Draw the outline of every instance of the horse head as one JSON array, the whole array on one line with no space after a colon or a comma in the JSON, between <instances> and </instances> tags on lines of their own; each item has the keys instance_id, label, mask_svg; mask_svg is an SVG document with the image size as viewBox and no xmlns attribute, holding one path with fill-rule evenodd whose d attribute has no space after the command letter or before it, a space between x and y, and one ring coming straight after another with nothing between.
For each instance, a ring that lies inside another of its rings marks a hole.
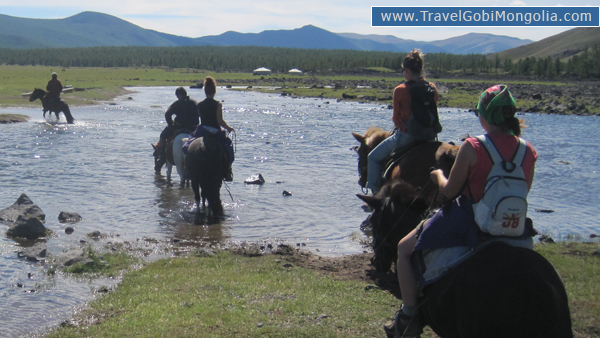
<instances>
[{"instance_id":1,"label":"horse head","mask_svg":"<svg viewBox=\"0 0 600 338\"><path fill-rule=\"evenodd\" d=\"M373 228L373 243L374 255L372 262L378 272L387 272L391 266L392 262L395 262L397 258L397 245L399 241L409 233L425 218L429 205L424 196L421 196L421 190L402 180L397 180L386 183L382 188L375 196L356 195L362 200L368 204L374 211L370 217L370 221Z\"/></svg>"},{"instance_id":2,"label":"horse head","mask_svg":"<svg viewBox=\"0 0 600 338\"><path fill-rule=\"evenodd\" d=\"M369 127L367 131L362 135L352 132L353 137L361 144L355 149L359 156L358 160L358 164L359 180L358 182L361 187L366 187L367 181L368 155L377 145L388 137L389 133L380 128L374 127Z\"/></svg>"},{"instance_id":3,"label":"horse head","mask_svg":"<svg viewBox=\"0 0 600 338\"><path fill-rule=\"evenodd\" d=\"M38 88L35 88L30 96L29 101L32 102L36 100L37 99L42 99L46 94L47 93L43 90Z\"/></svg>"},{"instance_id":4,"label":"horse head","mask_svg":"<svg viewBox=\"0 0 600 338\"><path fill-rule=\"evenodd\" d=\"M153 148L154 165L155 173L160 174L161 169L162 167L165 163L166 162L164 158L162 160L161 158L159 150L159 142L155 143L156 144L152 143L151 144Z\"/></svg>"}]
</instances>

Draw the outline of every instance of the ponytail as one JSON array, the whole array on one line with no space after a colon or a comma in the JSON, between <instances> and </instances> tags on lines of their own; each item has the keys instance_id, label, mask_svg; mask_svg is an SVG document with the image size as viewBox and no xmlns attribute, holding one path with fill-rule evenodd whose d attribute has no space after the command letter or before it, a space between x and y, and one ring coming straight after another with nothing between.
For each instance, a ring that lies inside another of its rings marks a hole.
<instances>
[{"instance_id":1,"label":"ponytail","mask_svg":"<svg viewBox=\"0 0 600 338\"><path fill-rule=\"evenodd\" d=\"M402 64L403 67L406 68L410 69L414 74L421 74L423 70L424 65L423 54L419 51L417 49L413 49L413 51L408 54L405 58Z\"/></svg>"},{"instance_id":2,"label":"ponytail","mask_svg":"<svg viewBox=\"0 0 600 338\"><path fill-rule=\"evenodd\" d=\"M513 135L517 136L521 136L521 128L528 127L523 124L525 120L520 120L515 117L516 107L511 105L512 106L503 106L504 123L500 124L503 130L512 132Z\"/></svg>"}]
</instances>

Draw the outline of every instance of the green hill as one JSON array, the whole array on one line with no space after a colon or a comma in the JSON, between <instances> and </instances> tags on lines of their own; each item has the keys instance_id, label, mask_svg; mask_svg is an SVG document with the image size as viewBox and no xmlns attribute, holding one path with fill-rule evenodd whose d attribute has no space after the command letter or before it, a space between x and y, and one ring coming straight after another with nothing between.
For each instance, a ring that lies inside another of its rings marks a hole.
<instances>
[{"instance_id":1,"label":"green hill","mask_svg":"<svg viewBox=\"0 0 600 338\"><path fill-rule=\"evenodd\" d=\"M505 50L497 54L502 59L509 58L515 61L528 57L545 58L549 56L553 58L558 58L562 60L568 59L572 56L580 53L588 48L600 43L600 27L583 27L571 29L567 31L527 45ZM495 54L488 56L495 59Z\"/></svg>"},{"instance_id":2,"label":"green hill","mask_svg":"<svg viewBox=\"0 0 600 338\"><path fill-rule=\"evenodd\" d=\"M186 45L184 40L192 40L188 38L175 36L141 28L117 17L95 12L83 12L64 19L37 19L19 18L0 14L0 48L49 48L72 47L110 46L173 46Z\"/></svg>"}]
</instances>

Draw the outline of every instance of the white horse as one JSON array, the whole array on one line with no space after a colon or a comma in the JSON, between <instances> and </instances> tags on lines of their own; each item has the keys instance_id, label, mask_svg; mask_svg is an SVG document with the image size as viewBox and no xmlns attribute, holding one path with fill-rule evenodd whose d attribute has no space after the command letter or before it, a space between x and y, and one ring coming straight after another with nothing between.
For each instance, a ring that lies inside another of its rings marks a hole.
<instances>
[{"instance_id":1,"label":"white horse","mask_svg":"<svg viewBox=\"0 0 600 338\"><path fill-rule=\"evenodd\" d=\"M167 181L171 182L172 167L175 166L178 174L180 177L180 187L190 186L190 180L186 177L185 160L186 155L183 152L182 148L184 144L191 135L187 133L181 132L175 138L168 140L165 149L165 158L166 162L162 162L160 156L158 143L152 145L154 149L155 167L155 173L160 174L161 167L165 164L167 168Z\"/></svg>"},{"instance_id":2,"label":"white horse","mask_svg":"<svg viewBox=\"0 0 600 338\"><path fill-rule=\"evenodd\" d=\"M175 165L178 174L180 178L180 188L189 187L190 183L189 179L187 179L185 172L185 158L186 156L183 151L182 148L184 144L190 136L190 134L184 133L180 133L174 138L172 142L172 146L169 144L167 144L167 178L170 182L171 178L172 166ZM169 150L171 150L171 156L169 156Z\"/></svg>"}]
</instances>

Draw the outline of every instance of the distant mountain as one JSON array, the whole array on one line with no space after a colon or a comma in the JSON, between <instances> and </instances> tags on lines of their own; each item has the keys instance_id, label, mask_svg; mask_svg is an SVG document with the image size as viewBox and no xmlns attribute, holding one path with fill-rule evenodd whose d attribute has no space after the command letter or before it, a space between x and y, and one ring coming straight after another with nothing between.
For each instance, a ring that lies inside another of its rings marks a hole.
<instances>
[{"instance_id":1,"label":"distant mountain","mask_svg":"<svg viewBox=\"0 0 600 338\"><path fill-rule=\"evenodd\" d=\"M14 17L0 14L0 48L24 49L35 48L82 47L105 46L181 46L204 45L231 46L259 46L313 49L339 49L402 52L409 52L415 47L427 53L443 52L457 54L480 53L496 53L506 49L530 43L531 41L497 35L473 33L458 37L431 42L426 42L402 39L389 35L363 35L351 33L335 33L310 25L291 30L268 30L258 33L241 33L229 31L219 35L192 38L163 33L143 28L111 15L95 12L83 12L65 19L34 19Z\"/></svg>"},{"instance_id":2,"label":"distant mountain","mask_svg":"<svg viewBox=\"0 0 600 338\"><path fill-rule=\"evenodd\" d=\"M468 34L443 40L432 41L431 44L445 49L448 53L457 54L484 54L497 53L504 50L521 46L532 43L532 40L521 39L512 37L489 34L481 33L470 33Z\"/></svg>"},{"instance_id":3,"label":"distant mountain","mask_svg":"<svg viewBox=\"0 0 600 338\"><path fill-rule=\"evenodd\" d=\"M38 19L18 18L0 14L0 47L9 48L48 48L71 47L114 46L172 46L189 45L193 39L161 33L151 30L145 29L113 16L101 13L91 12L83 12L76 15L62 19Z\"/></svg>"},{"instance_id":4,"label":"distant mountain","mask_svg":"<svg viewBox=\"0 0 600 338\"><path fill-rule=\"evenodd\" d=\"M318 49L349 49L356 50L360 48L339 35L311 25L308 25L301 28L290 30L269 30L258 33L239 33L231 31L215 36L207 36L194 39L194 45L200 45L239 46L250 46L284 47L291 48Z\"/></svg>"},{"instance_id":5,"label":"distant mountain","mask_svg":"<svg viewBox=\"0 0 600 338\"><path fill-rule=\"evenodd\" d=\"M353 33L338 33L338 35L344 37L363 50L384 51L405 52L409 52L416 48L424 52L429 53L448 52L447 50L427 42L403 39L390 35L364 35Z\"/></svg>"},{"instance_id":6,"label":"distant mountain","mask_svg":"<svg viewBox=\"0 0 600 338\"><path fill-rule=\"evenodd\" d=\"M582 52L589 47L600 43L600 27L581 27L572 29L530 44L502 51L498 54L500 58L510 58L516 61L528 57L544 58L549 56L553 58L565 59Z\"/></svg>"}]
</instances>

